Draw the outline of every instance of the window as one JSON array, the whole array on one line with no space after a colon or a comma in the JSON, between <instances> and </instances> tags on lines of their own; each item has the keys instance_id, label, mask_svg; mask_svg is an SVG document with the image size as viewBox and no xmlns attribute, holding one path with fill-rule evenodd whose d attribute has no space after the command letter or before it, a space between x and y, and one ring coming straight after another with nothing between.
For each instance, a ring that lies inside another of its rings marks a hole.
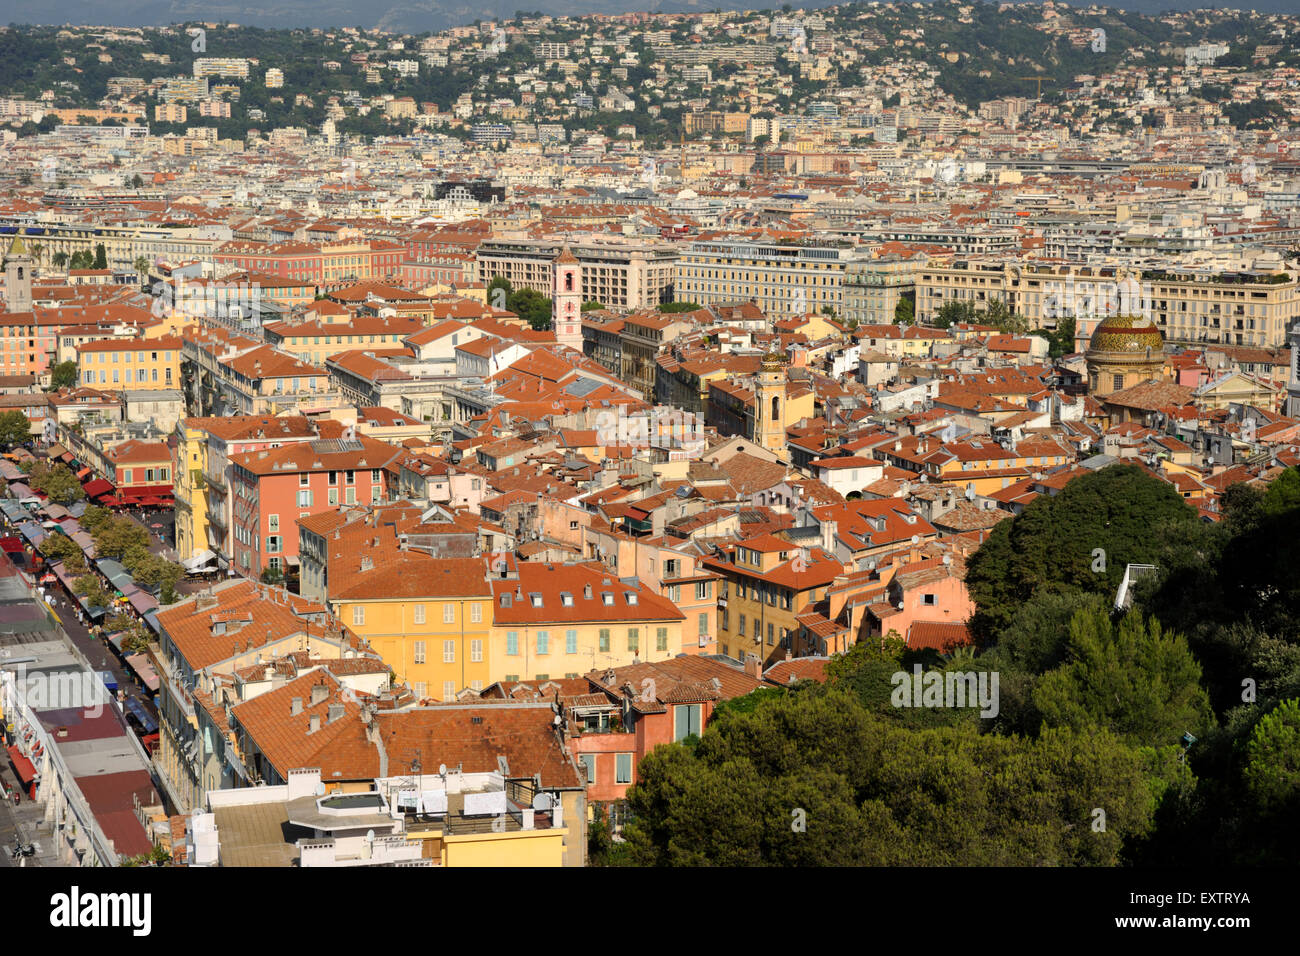
<instances>
[{"instance_id":1,"label":"window","mask_svg":"<svg viewBox=\"0 0 1300 956\"><path fill-rule=\"evenodd\" d=\"M937 596L934 594L923 594L921 603L926 606L935 606L937 602Z\"/></svg>"},{"instance_id":2,"label":"window","mask_svg":"<svg viewBox=\"0 0 1300 956\"><path fill-rule=\"evenodd\" d=\"M443 606L443 623L447 624L454 623L455 619L455 605L448 603Z\"/></svg>"},{"instance_id":3,"label":"window","mask_svg":"<svg viewBox=\"0 0 1300 956\"><path fill-rule=\"evenodd\" d=\"M470 605L471 619L471 623L480 623L482 619L482 608L481 604L475 603Z\"/></svg>"},{"instance_id":4,"label":"window","mask_svg":"<svg viewBox=\"0 0 1300 956\"><path fill-rule=\"evenodd\" d=\"M123 484L129 484L133 482L133 469L128 468L123 470Z\"/></svg>"},{"instance_id":5,"label":"window","mask_svg":"<svg viewBox=\"0 0 1300 956\"><path fill-rule=\"evenodd\" d=\"M588 785L595 784L597 780L596 775L596 754L581 754L579 756L585 771L586 781Z\"/></svg>"},{"instance_id":6,"label":"window","mask_svg":"<svg viewBox=\"0 0 1300 956\"><path fill-rule=\"evenodd\" d=\"M280 535L272 535L266 537L266 547L265 549L268 554L274 554L280 552L282 539Z\"/></svg>"},{"instance_id":7,"label":"window","mask_svg":"<svg viewBox=\"0 0 1300 956\"><path fill-rule=\"evenodd\" d=\"M299 507L311 507L313 503L312 494L311 490L299 490L297 497L297 503Z\"/></svg>"},{"instance_id":8,"label":"window","mask_svg":"<svg viewBox=\"0 0 1300 956\"><path fill-rule=\"evenodd\" d=\"M656 633L656 650L659 652L666 652L668 649L668 629L665 627L658 627Z\"/></svg>"},{"instance_id":9,"label":"window","mask_svg":"<svg viewBox=\"0 0 1300 956\"><path fill-rule=\"evenodd\" d=\"M338 503L338 491L334 488L329 488L327 494L327 498L329 506L336 506Z\"/></svg>"},{"instance_id":10,"label":"window","mask_svg":"<svg viewBox=\"0 0 1300 956\"><path fill-rule=\"evenodd\" d=\"M510 656L516 656L519 654L518 633L514 631L507 632L506 645L506 654Z\"/></svg>"},{"instance_id":11,"label":"window","mask_svg":"<svg viewBox=\"0 0 1300 956\"><path fill-rule=\"evenodd\" d=\"M539 630L536 635L537 647L537 655L549 655L549 632L545 630Z\"/></svg>"},{"instance_id":12,"label":"window","mask_svg":"<svg viewBox=\"0 0 1300 956\"><path fill-rule=\"evenodd\" d=\"M702 582L697 582L695 588L695 596L697 600L702 600L710 598L711 594L711 586L712 582L706 581Z\"/></svg>"},{"instance_id":13,"label":"window","mask_svg":"<svg viewBox=\"0 0 1300 956\"><path fill-rule=\"evenodd\" d=\"M746 617L744 614L740 614L738 620L738 633L740 636L744 636L746 632Z\"/></svg>"},{"instance_id":14,"label":"window","mask_svg":"<svg viewBox=\"0 0 1300 956\"><path fill-rule=\"evenodd\" d=\"M373 469L371 472L371 479L372 483L376 483L380 482L381 478L381 472L377 469Z\"/></svg>"},{"instance_id":15,"label":"window","mask_svg":"<svg viewBox=\"0 0 1300 956\"><path fill-rule=\"evenodd\" d=\"M443 700L451 700L455 698L455 681L444 681L443 686Z\"/></svg>"},{"instance_id":16,"label":"window","mask_svg":"<svg viewBox=\"0 0 1300 956\"><path fill-rule=\"evenodd\" d=\"M356 503L355 490L354 488L347 488L346 491L345 504L352 505ZM305 494L310 494L310 491Z\"/></svg>"},{"instance_id":17,"label":"window","mask_svg":"<svg viewBox=\"0 0 1300 956\"><path fill-rule=\"evenodd\" d=\"M688 705L677 705L674 709L674 742L680 741L692 734L699 735L701 731L701 704L690 704Z\"/></svg>"},{"instance_id":18,"label":"window","mask_svg":"<svg viewBox=\"0 0 1300 956\"><path fill-rule=\"evenodd\" d=\"M775 639L774 622L768 622L767 627L767 643L770 645L774 644Z\"/></svg>"},{"instance_id":19,"label":"window","mask_svg":"<svg viewBox=\"0 0 1300 956\"><path fill-rule=\"evenodd\" d=\"M415 604L413 607L413 622L416 624L425 624L425 604Z\"/></svg>"},{"instance_id":20,"label":"window","mask_svg":"<svg viewBox=\"0 0 1300 956\"><path fill-rule=\"evenodd\" d=\"M637 652L639 648L639 628L628 628L627 633L627 649L631 652Z\"/></svg>"},{"instance_id":21,"label":"window","mask_svg":"<svg viewBox=\"0 0 1300 956\"><path fill-rule=\"evenodd\" d=\"M443 663L455 663L455 640L444 640L443 645Z\"/></svg>"},{"instance_id":22,"label":"window","mask_svg":"<svg viewBox=\"0 0 1300 956\"><path fill-rule=\"evenodd\" d=\"M417 700L423 700L427 698L427 684L424 682L414 682L414 690Z\"/></svg>"},{"instance_id":23,"label":"window","mask_svg":"<svg viewBox=\"0 0 1300 956\"><path fill-rule=\"evenodd\" d=\"M471 662L482 662L483 658L483 643L481 639L475 639L471 641Z\"/></svg>"},{"instance_id":24,"label":"window","mask_svg":"<svg viewBox=\"0 0 1300 956\"><path fill-rule=\"evenodd\" d=\"M365 625L365 607L362 605L356 605L353 609L353 626Z\"/></svg>"},{"instance_id":25,"label":"window","mask_svg":"<svg viewBox=\"0 0 1300 956\"><path fill-rule=\"evenodd\" d=\"M350 485L355 483L355 472L352 470L346 470L345 475L345 483Z\"/></svg>"},{"instance_id":26,"label":"window","mask_svg":"<svg viewBox=\"0 0 1300 956\"><path fill-rule=\"evenodd\" d=\"M310 475L307 473L301 473L299 477L300 477L300 487L305 488L309 486L310 482Z\"/></svg>"},{"instance_id":27,"label":"window","mask_svg":"<svg viewBox=\"0 0 1300 956\"><path fill-rule=\"evenodd\" d=\"M610 649L611 632L609 628L600 628L598 638L598 648L600 652L608 653Z\"/></svg>"},{"instance_id":28,"label":"window","mask_svg":"<svg viewBox=\"0 0 1300 956\"><path fill-rule=\"evenodd\" d=\"M426 663L426 641L414 641L414 664L422 664Z\"/></svg>"},{"instance_id":29,"label":"window","mask_svg":"<svg viewBox=\"0 0 1300 956\"><path fill-rule=\"evenodd\" d=\"M471 689L477 692L482 690L482 681L477 679L470 682Z\"/></svg>"},{"instance_id":30,"label":"window","mask_svg":"<svg viewBox=\"0 0 1300 956\"><path fill-rule=\"evenodd\" d=\"M621 784L628 784L632 782L632 768L633 754L629 753L616 754L616 783Z\"/></svg>"},{"instance_id":31,"label":"window","mask_svg":"<svg viewBox=\"0 0 1300 956\"><path fill-rule=\"evenodd\" d=\"M577 654L577 631L574 629L567 629L565 637L565 654Z\"/></svg>"},{"instance_id":32,"label":"window","mask_svg":"<svg viewBox=\"0 0 1300 956\"><path fill-rule=\"evenodd\" d=\"M328 471L328 485L337 485L338 481L338 471Z\"/></svg>"},{"instance_id":33,"label":"window","mask_svg":"<svg viewBox=\"0 0 1300 956\"><path fill-rule=\"evenodd\" d=\"M707 637L709 633L708 619L709 617L708 613L699 613L698 618L699 636L702 638Z\"/></svg>"}]
</instances>

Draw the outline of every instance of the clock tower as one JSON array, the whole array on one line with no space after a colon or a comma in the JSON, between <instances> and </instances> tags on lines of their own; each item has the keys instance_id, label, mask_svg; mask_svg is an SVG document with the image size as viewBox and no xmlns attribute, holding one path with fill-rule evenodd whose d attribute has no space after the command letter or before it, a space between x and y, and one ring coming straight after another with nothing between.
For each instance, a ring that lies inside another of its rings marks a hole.
<instances>
[{"instance_id":1,"label":"clock tower","mask_svg":"<svg viewBox=\"0 0 1300 956\"><path fill-rule=\"evenodd\" d=\"M553 262L552 317L552 328L560 345L567 346L580 353L584 352L581 322L581 264L566 244Z\"/></svg>"}]
</instances>

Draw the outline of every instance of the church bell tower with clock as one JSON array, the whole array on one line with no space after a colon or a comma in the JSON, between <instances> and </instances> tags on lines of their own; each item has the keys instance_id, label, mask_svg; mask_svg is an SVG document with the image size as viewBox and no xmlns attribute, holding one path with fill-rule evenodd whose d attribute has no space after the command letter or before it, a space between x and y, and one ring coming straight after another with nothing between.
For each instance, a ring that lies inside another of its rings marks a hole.
<instances>
[{"instance_id":1,"label":"church bell tower with clock","mask_svg":"<svg viewBox=\"0 0 1300 956\"><path fill-rule=\"evenodd\" d=\"M553 262L552 317L552 327L558 343L569 347L580 353L584 352L581 322L581 264L566 244Z\"/></svg>"}]
</instances>

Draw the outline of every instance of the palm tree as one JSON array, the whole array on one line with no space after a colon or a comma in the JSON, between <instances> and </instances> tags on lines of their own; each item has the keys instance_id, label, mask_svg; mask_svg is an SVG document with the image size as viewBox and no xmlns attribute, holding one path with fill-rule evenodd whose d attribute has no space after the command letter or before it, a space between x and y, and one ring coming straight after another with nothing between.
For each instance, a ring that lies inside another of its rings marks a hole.
<instances>
[{"instance_id":1,"label":"palm tree","mask_svg":"<svg viewBox=\"0 0 1300 956\"><path fill-rule=\"evenodd\" d=\"M55 268L62 269L66 266L69 257L67 253L61 251L53 254L52 257L52 263Z\"/></svg>"},{"instance_id":2,"label":"palm tree","mask_svg":"<svg viewBox=\"0 0 1300 956\"><path fill-rule=\"evenodd\" d=\"M134 261L134 269L141 274L141 285L144 285L144 280L148 273L150 265L149 260L141 254Z\"/></svg>"}]
</instances>

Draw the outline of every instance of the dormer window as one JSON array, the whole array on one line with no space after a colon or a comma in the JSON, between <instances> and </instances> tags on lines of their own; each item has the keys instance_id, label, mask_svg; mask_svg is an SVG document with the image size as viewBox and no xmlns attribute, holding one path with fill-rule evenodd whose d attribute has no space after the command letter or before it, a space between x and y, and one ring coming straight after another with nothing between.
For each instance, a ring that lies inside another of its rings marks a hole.
<instances>
[{"instance_id":1,"label":"dormer window","mask_svg":"<svg viewBox=\"0 0 1300 956\"><path fill-rule=\"evenodd\" d=\"M609 592L602 592L602 599L605 606L614 606L614 595Z\"/></svg>"},{"instance_id":2,"label":"dormer window","mask_svg":"<svg viewBox=\"0 0 1300 956\"><path fill-rule=\"evenodd\" d=\"M530 598L532 606L536 608L541 608L543 605L543 597L541 593L535 592L530 592Z\"/></svg>"},{"instance_id":3,"label":"dormer window","mask_svg":"<svg viewBox=\"0 0 1300 956\"><path fill-rule=\"evenodd\" d=\"M561 592L561 599L563 607L572 607L574 603L573 595L568 592Z\"/></svg>"},{"instance_id":4,"label":"dormer window","mask_svg":"<svg viewBox=\"0 0 1300 956\"><path fill-rule=\"evenodd\" d=\"M508 608L512 606L512 599L510 593L503 593L501 596L501 606L504 608Z\"/></svg>"},{"instance_id":5,"label":"dormer window","mask_svg":"<svg viewBox=\"0 0 1300 956\"><path fill-rule=\"evenodd\" d=\"M636 605L638 602L638 594L635 592L625 592L626 601L628 605Z\"/></svg>"}]
</instances>

